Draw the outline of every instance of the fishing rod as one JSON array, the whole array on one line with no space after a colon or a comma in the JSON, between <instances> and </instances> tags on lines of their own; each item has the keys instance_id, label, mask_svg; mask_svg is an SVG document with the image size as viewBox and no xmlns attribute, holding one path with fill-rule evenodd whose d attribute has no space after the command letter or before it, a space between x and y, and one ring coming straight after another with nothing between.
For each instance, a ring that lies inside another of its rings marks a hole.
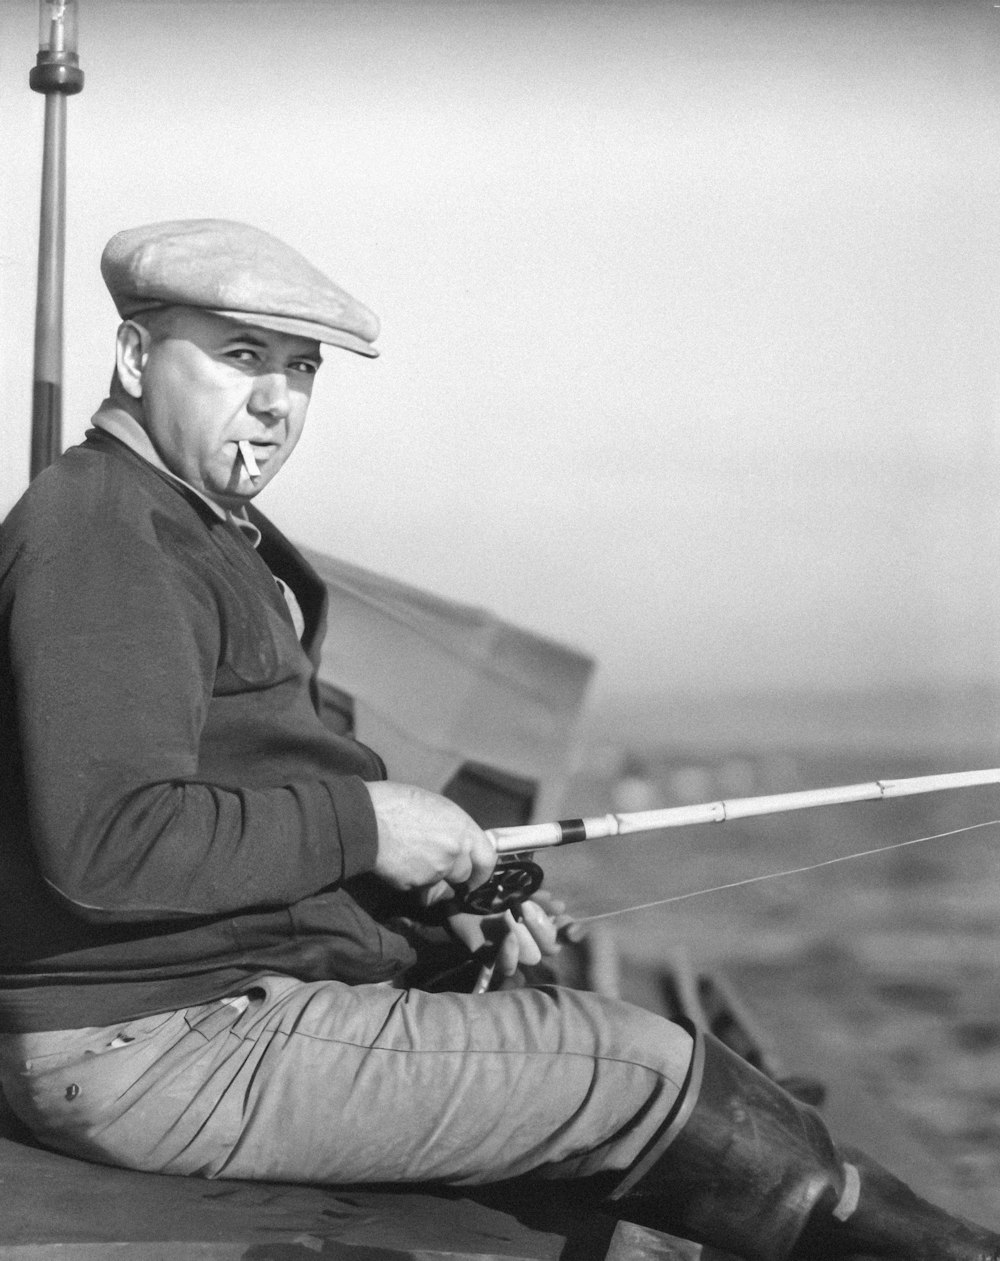
<instances>
[{"instance_id":1,"label":"fishing rod","mask_svg":"<svg viewBox=\"0 0 1000 1261\"><path fill-rule=\"evenodd\" d=\"M540 886L544 874L528 856L532 851L611 837L649 833L666 829L715 823L826 806L886 800L928 793L1000 784L1000 768L885 780L760 796L728 799L693 805L500 828L486 831L501 858L491 878L484 885L463 895L462 906L479 914L491 914L514 908Z\"/></svg>"},{"instance_id":2,"label":"fishing rod","mask_svg":"<svg viewBox=\"0 0 1000 1261\"><path fill-rule=\"evenodd\" d=\"M481 915L504 913L510 921L518 906L540 887L545 873L528 855L535 850L618 836L644 834L665 829L715 823L826 806L893 799L936 792L1000 784L1000 768L939 774L723 800L693 805L486 830L500 857L493 873L483 885L462 895L461 908ZM823 863L735 882L630 908L634 910L661 905L689 896L718 891L828 865ZM858 858L995 824L1000 820L993 821L848 856ZM481 966L473 993L484 994L492 983L496 962L494 958ZM606 918L598 914L587 919Z\"/></svg>"},{"instance_id":3,"label":"fishing rod","mask_svg":"<svg viewBox=\"0 0 1000 1261\"><path fill-rule=\"evenodd\" d=\"M32 479L60 454L62 438L63 316L66 168L66 98L82 91L84 80L77 52L77 0L40 0L39 52L29 75L29 87L45 96L45 104L34 360L30 474Z\"/></svg>"},{"instance_id":4,"label":"fishing rod","mask_svg":"<svg viewBox=\"0 0 1000 1261\"><path fill-rule=\"evenodd\" d=\"M1000 784L1000 769L986 769L871 782L770 795L729 799L694 805L512 827L492 829L488 833L500 854L545 848L602 838L650 832L670 828L713 823L824 806L895 798L979 786Z\"/></svg>"}]
</instances>

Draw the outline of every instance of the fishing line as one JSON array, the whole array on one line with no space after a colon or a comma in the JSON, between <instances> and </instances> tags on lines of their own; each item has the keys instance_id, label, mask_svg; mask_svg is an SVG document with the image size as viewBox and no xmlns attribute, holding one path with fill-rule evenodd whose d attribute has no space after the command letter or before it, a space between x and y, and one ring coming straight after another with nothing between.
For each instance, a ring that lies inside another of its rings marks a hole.
<instances>
[{"instance_id":1,"label":"fishing line","mask_svg":"<svg viewBox=\"0 0 1000 1261\"><path fill-rule=\"evenodd\" d=\"M590 922L642 910L654 908L713 893L817 870L824 867L949 837L1000 824L1000 819L978 823L940 833L904 841L826 860L797 868L752 877L601 913L574 917L577 922Z\"/></svg>"}]
</instances>

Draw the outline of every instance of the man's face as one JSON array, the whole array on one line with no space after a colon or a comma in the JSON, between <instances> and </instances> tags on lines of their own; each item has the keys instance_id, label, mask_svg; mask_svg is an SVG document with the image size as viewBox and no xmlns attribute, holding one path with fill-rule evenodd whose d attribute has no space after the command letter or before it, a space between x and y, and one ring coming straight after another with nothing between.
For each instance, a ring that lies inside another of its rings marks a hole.
<instances>
[{"instance_id":1,"label":"man's face","mask_svg":"<svg viewBox=\"0 0 1000 1261\"><path fill-rule=\"evenodd\" d=\"M321 362L318 342L241 323L191 308L177 308L169 312L144 353L141 377L142 423L161 459L171 472L219 504L233 508L255 496L275 476L297 444L303 428L315 374ZM249 441L260 475L252 478L237 444Z\"/></svg>"}]
</instances>

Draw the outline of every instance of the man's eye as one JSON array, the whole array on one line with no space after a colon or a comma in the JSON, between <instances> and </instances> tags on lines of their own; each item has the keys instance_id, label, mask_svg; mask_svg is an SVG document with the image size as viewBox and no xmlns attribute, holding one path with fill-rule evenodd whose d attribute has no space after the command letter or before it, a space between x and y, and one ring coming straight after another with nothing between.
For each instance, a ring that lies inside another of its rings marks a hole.
<instances>
[{"instance_id":1,"label":"man's eye","mask_svg":"<svg viewBox=\"0 0 1000 1261\"><path fill-rule=\"evenodd\" d=\"M317 373L319 365L313 361L305 360L295 361L289 366L293 369L291 370L311 376Z\"/></svg>"},{"instance_id":2,"label":"man's eye","mask_svg":"<svg viewBox=\"0 0 1000 1261\"><path fill-rule=\"evenodd\" d=\"M256 361L257 357L256 352L248 348L233 348L227 352L227 357L232 360L241 363L252 363Z\"/></svg>"}]
</instances>

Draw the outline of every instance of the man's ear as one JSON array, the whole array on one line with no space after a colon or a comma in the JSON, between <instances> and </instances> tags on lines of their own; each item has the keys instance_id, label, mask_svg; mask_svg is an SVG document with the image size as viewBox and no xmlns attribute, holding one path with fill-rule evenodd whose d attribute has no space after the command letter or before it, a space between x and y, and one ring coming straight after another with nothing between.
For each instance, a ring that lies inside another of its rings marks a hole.
<instances>
[{"instance_id":1,"label":"man's ear","mask_svg":"<svg viewBox=\"0 0 1000 1261\"><path fill-rule=\"evenodd\" d=\"M151 339L149 332L140 325L132 321L125 321L118 328L116 342L116 369L119 381L123 389L132 397L138 399L142 396L142 378L147 359Z\"/></svg>"}]
</instances>

